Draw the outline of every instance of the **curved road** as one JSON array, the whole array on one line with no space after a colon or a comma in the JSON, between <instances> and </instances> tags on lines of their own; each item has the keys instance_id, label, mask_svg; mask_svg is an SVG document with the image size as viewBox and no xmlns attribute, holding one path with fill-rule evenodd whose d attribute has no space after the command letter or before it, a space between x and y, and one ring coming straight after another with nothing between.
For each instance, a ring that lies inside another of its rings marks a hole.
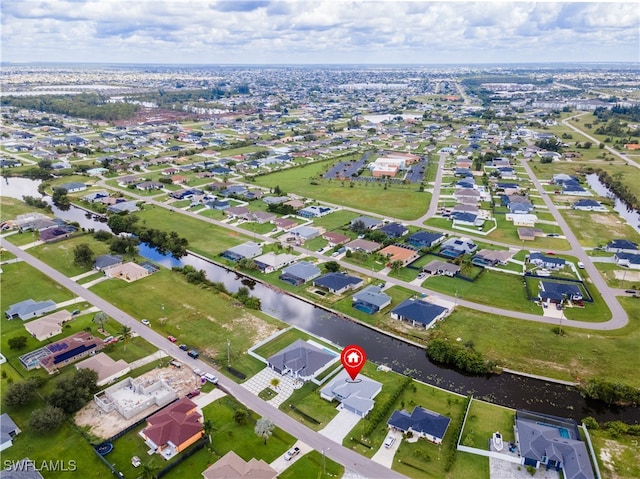
<instances>
[{"instance_id":1,"label":"curved road","mask_svg":"<svg viewBox=\"0 0 640 479\"><path fill-rule=\"evenodd\" d=\"M221 388L228 392L248 408L269 419L290 434L318 451L324 450L327 457L343 465L348 469L353 469L365 477L372 479L388 479L403 478L406 477L350 450L301 424L291 417L262 400L241 386L233 382L204 362L190 358L186 353L151 328L143 325L137 320L94 293L88 290L38 259L32 256L4 239L0 239L0 245L19 258L40 271L102 311L118 322L129 327L137 334L150 343L192 368L198 368L218 375Z\"/></svg>"}]
</instances>

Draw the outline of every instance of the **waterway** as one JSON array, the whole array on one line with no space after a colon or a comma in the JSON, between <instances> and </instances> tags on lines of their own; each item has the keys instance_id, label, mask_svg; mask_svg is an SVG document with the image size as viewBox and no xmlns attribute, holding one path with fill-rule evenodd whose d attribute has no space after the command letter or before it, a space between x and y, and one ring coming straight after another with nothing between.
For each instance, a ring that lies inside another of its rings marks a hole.
<instances>
[{"instance_id":1,"label":"waterway","mask_svg":"<svg viewBox=\"0 0 640 479\"><path fill-rule=\"evenodd\" d=\"M640 213L636 210L631 209L608 188L600 180L597 174L594 173L586 176L586 180L590 188L594 190L599 196L611 199L614 201L614 211L618 213L633 229L640 233Z\"/></svg>"},{"instance_id":2,"label":"waterway","mask_svg":"<svg viewBox=\"0 0 640 479\"><path fill-rule=\"evenodd\" d=\"M223 282L229 291L234 292L241 286L249 287L253 295L259 298L264 312L284 322L323 337L341 346L356 343L364 348L370 360L378 364L384 364L399 372L404 373L424 382L465 395L469 395L512 408L522 408L579 420L587 416L592 416L601 421L617 419L630 423L640 423L640 408L620 408L608 406L601 402L583 399L575 388L547 381L506 373L500 375L468 376L446 367L432 363L426 356L424 349L342 318L328 311L193 255L188 255L178 260L168 255L162 255L152 248L144 244L139 247L140 255L166 267L189 265L205 271L210 281ZM11 178L9 182L10 190L2 178L2 195L20 198L24 195L38 196L37 183L30 180ZM73 206L68 212L60 212L60 217L78 222L82 227L108 229L105 224L86 217L84 211Z\"/></svg>"}]
</instances>

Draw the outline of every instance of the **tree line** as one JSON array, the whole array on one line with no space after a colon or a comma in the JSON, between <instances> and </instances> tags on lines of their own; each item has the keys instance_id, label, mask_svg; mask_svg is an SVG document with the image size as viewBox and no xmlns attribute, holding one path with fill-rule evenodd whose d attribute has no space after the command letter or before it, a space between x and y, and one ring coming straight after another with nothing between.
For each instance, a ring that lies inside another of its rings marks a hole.
<instances>
[{"instance_id":1,"label":"tree line","mask_svg":"<svg viewBox=\"0 0 640 479\"><path fill-rule=\"evenodd\" d=\"M24 97L6 96L1 99L2 105L63 115L67 115L84 119L106 121L110 122L132 118L141 106L128 103L107 103L102 95L92 94L81 94L79 95L42 96Z\"/></svg>"}]
</instances>

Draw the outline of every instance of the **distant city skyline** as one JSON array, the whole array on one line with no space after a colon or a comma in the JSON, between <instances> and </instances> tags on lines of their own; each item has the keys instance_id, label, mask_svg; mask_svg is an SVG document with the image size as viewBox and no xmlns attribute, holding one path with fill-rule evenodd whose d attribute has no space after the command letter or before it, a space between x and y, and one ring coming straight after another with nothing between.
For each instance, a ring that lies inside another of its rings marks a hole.
<instances>
[{"instance_id":1,"label":"distant city skyline","mask_svg":"<svg viewBox=\"0 0 640 479\"><path fill-rule=\"evenodd\" d=\"M206 64L456 64L578 62L640 62L640 10L637 3L514 2L354 1L328 0L306 1L210 1L36 0L2 0L2 62L36 62Z\"/></svg>"}]
</instances>

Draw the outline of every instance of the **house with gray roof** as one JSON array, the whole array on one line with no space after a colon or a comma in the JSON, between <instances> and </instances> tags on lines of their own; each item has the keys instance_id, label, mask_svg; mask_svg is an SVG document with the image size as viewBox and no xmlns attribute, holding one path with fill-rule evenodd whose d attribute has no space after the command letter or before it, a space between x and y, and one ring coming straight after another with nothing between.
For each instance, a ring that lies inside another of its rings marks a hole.
<instances>
[{"instance_id":1,"label":"house with gray roof","mask_svg":"<svg viewBox=\"0 0 640 479\"><path fill-rule=\"evenodd\" d=\"M410 322L414 326L418 325L423 326L427 329L433 325L439 320L445 317L449 310L445 308L423 300L408 298L391 311L391 318L397 320Z\"/></svg>"},{"instance_id":2,"label":"house with gray roof","mask_svg":"<svg viewBox=\"0 0 640 479\"><path fill-rule=\"evenodd\" d=\"M40 301L36 301L32 299L28 299L12 305L5 311L6 318L10 320L13 319L18 318L24 321L54 311L56 308L56 304L53 300Z\"/></svg>"},{"instance_id":3,"label":"house with gray roof","mask_svg":"<svg viewBox=\"0 0 640 479\"><path fill-rule=\"evenodd\" d=\"M352 305L353 308L364 312L368 314L373 314L383 309L391 303L391 297L382 292L382 287L378 286L370 285L353 295L352 300L353 300Z\"/></svg>"},{"instance_id":4,"label":"house with gray roof","mask_svg":"<svg viewBox=\"0 0 640 479\"><path fill-rule=\"evenodd\" d=\"M354 252L359 251L367 253L372 253L376 251L381 248L381 244L376 242L363 239L356 239L344 245L345 249Z\"/></svg>"},{"instance_id":5,"label":"house with gray roof","mask_svg":"<svg viewBox=\"0 0 640 479\"><path fill-rule=\"evenodd\" d=\"M100 271L106 268L117 265L122 264L123 260L121 255L115 255L105 254L95 258L94 268Z\"/></svg>"},{"instance_id":6,"label":"house with gray roof","mask_svg":"<svg viewBox=\"0 0 640 479\"><path fill-rule=\"evenodd\" d=\"M358 222L362 222L367 230L372 230L382 226L383 222L381 220L373 218L366 216L360 216L350 221L350 227L352 230L354 225Z\"/></svg>"},{"instance_id":7,"label":"house with gray roof","mask_svg":"<svg viewBox=\"0 0 640 479\"><path fill-rule=\"evenodd\" d=\"M577 284L567 283L561 283L550 281L541 281L539 284L539 289L538 298L544 303L550 304L548 303L560 304L565 298L571 301L579 301L583 300L583 296L582 292Z\"/></svg>"},{"instance_id":8,"label":"house with gray roof","mask_svg":"<svg viewBox=\"0 0 640 479\"><path fill-rule=\"evenodd\" d=\"M580 210L585 211L591 211L608 212L607 208L603 204L598 201L591 199L580 199L572 204L572 209Z\"/></svg>"},{"instance_id":9,"label":"house with gray roof","mask_svg":"<svg viewBox=\"0 0 640 479\"><path fill-rule=\"evenodd\" d=\"M107 211L112 213L116 213L126 212L131 213L139 210L138 203L137 201L121 201L123 202L118 202L114 204L107 207Z\"/></svg>"},{"instance_id":10,"label":"house with gray roof","mask_svg":"<svg viewBox=\"0 0 640 479\"><path fill-rule=\"evenodd\" d=\"M595 475L591 463L589 453L585 444L581 439L576 421L522 410L518 410L515 417L517 440L523 465L537 467L544 466L548 469L562 470L564 479L594 479Z\"/></svg>"},{"instance_id":11,"label":"house with gray roof","mask_svg":"<svg viewBox=\"0 0 640 479\"><path fill-rule=\"evenodd\" d=\"M450 263L437 260L433 260L428 264L423 267L423 271L428 274L433 275L444 275L448 276L453 277L460 271L460 266Z\"/></svg>"},{"instance_id":12,"label":"house with gray roof","mask_svg":"<svg viewBox=\"0 0 640 479\"><path fill-rule=\"evenodd\" d=\"M238 261L242 259L251 259L262 254L262 247L258 244L249 240L248 242L236 246L226 250L221 254L221 256L234 262Z\"/></svg>"},{"instance_id":13,"label":"house with gray roof","mask_svg":"<svg viewBox=\"0 0 640 479\"><path fill-rule=\"evenodd\" d=\"M382 389L382 384L361 374L358 376L357 381L352 381L344 368L325 386L320 391L321 398L330 401L336 400L341 403L343 408L356 414L361 417L365 417L375 405L374 399Z\"/></svg>"},{"instance_id":14,"label":"house with gray roof","mask_svg":"<svg viewBox=\"0 0 640 479\"><path fill-rule=\"evenodd\" d=\"M567 262L564 259L555 257L547 256L541 253L537 252L533 252L529 255L528 262L535 265L539 267L553 270L557 270L563 268Z\"/></svg>"},{"instance_id":15,"label":"house with gray roof","mask_svg":"<svg viewBox=\"0 0 640 479\"><path fill-rule=\"evenodd\" d=\"M0 417L0 451L4 450L11 446L12 446L12 441L15 436L21 432L21 431L12 419L7 413L3 413Z\"/></svg>"},{"instance_id":16,"label":"house with gray roof","mask_svg":"<svg viewBox=\"0 0 640 479\"><path fill-rule=\"evenodd\" d=\"M363 279L340 272L330 272L314 280L312 285L319 287L324 288L335 294L341 294L345 292L349 289L356 289L363 284Z\"/></svg>"},{"instance_id":17,"label":"house with gray roof","mask_svg":"<svg viewBox=\"0 0 640 479\"><path fill-rule=\"evenodd\" d=\"M68 182L55 187L52 189L61 189L66 190L67 193L72 193L86 190L87 186L83 183L77 182Z\"/></svg>"},{"instance_id":18,"label":"house with gray roof","mask_svg":"<svg viewBox=\"0 0 640 479\"><path fill-rule=\"evenodd\" d=\"M269 252L254 258L254 261L260 270L264 273L268 274L292 263L297 259L296 255L285 253L277 254L274 252Z\"/></svg>"},{"instance_id":19,"label":"house with gray roof","mask_svg":"<svg viewBox=\"0 0 640 479\"><path fill-rule=\"evenodd\" d=\"M320 231L316 228L309 226L304 225L293 228L289 232L290 234L295 236L303 241L310 240L320 235Z\"/></svg>"},{"instance_id":20,"label":"house with gray roof","mask_svg":"<svg viewBox=\"0 0 640 479\"><path fill-rule=\"evenodd\" d=\"M424 408L420 406L416 406L412 413L402 410L395 410L388 422L388 426L405 433L410 432L418 436L436 444L440 444L447 430L451 420L450 418Z\"/></svg>"},{"instance_id":21,"label":"house with gray roof","mask_svg":"<svg viewBox=\"0 0 640 479\"><path fill-rule=\"evenodd\" d=\"M293 343L267 359L270 368L282 375L289 375L295 378L304 381L312 380L316 375L338 359L337 354L319 348L305 341L298 339Z\"/></svg>"},{"instance_id":22,"label":"house with gray roof","mask_svg":"<svg viewBox=\"0 0 640 479\"><path fill-rule=\"evenodd\" d=\"M279 279L295 286L299 286L320 276L321 270L314 264L308 261L301 261L283 269L283 273L279 277Z\"/></svg>"}]
</instances>

